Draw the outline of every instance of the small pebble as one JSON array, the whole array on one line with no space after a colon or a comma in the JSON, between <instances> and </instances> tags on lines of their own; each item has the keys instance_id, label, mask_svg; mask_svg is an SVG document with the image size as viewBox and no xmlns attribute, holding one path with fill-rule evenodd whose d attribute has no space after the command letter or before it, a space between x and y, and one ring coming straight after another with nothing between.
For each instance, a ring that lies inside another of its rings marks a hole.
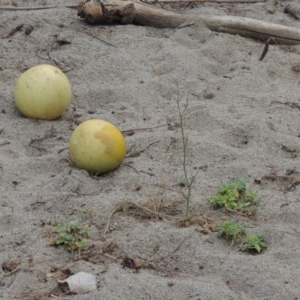
<instances>
[{"instance_id":1,"label":"small pebble","mask_svg":"<svg viewBox=\"0 0 300 300\"><path fill-rule=\"evenodd\" d=\"M25 33L26 35L30 35L33 30L33 26L31 25L27 25L25 28Z\"/></svg>"}]
</instances>

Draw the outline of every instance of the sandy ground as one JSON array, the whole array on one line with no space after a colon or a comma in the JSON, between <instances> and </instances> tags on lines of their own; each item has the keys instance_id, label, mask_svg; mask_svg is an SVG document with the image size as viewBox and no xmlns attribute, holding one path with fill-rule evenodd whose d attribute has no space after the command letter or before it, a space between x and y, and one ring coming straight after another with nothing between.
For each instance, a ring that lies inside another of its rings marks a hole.
<instances>
[{"instance_id":1,"label":"sandy ground","mask_svg":"<svg viewBox=\"0 0 300 300\"><path fill-rule=\"evenodd\" d=\"M299 47L270 46L264 61L259 61L264 45L256 41L223 33L212 32L200 24L179 30L146 28L137 26L88 26L78 18L74 9L60 8L47 10L27 11L0 11L0 33L23 23L24 28L11 37L0 40L0 261L2 266L16 262L19 269L9 275L0 269L0 299L46 299L50 294L59 295L60 299L259 299L300 299L300 228L299 185L289 189L292 183L299 181L300 124L299 111L300 100L299 93ZM179 123L174 79L179 83L179 92L183 100L189 95L189 113L185 120L184 127L189 138L187 167L190 174L197 172L196 182L192 190L191 204L195 214L210 216L216 225L226 218L250 225L250 232L264 233L268 247L262 254L254 255L239 251L238 245L231 247L217 232L201 234L201 225L179 227L160 220L137 218L120 213L113 214L108 232L104 234L105 227L115 206L127 200L139 204L174 205L173 217L182 217L184 205L178 179L183 173L179 158L182 153L180 130L175 125ZM22 116L14 106L13 89L17 79L27 69L40 63L50 63L45 53L55 34L62 34L71 40L71 44L57 46L52 52L72 84L73 94L71 106L59 119L52 121L31 120ZM68 143L71 132L80 122L92 118L106 119L119 127L126 137L128 156L120 168L108 176L94 177L68 163ZM208 14L244 16L300 28L300 22L282 11L288 1L280 1L272 14L265 3L249 4L194 4L172 7L186 14ZM261 200L256 216L247 217L223 210L214 210L208 201L209 197L216 192L220 184L243 176ZM48 247L55 223L78 220L80 225L89 223L88 253L78 260L62 247ZM98 290L84 295L63 296L55 289L62 272L67 268L73 273L84 271L97 275ZM13 1L20 6L62 4L66 1L39 0L35 1ZM138 271L122 266L122 260L127 257L138 260L144 265ZM261 180L264 175L290 176L290 179ZM281 144L290 144L296 152L285 152ZM24 30L27 25L33 25L32 34L25 35ZM0 5L10 5L12 1L2 0ZM107 45L99 38L115 46Z\"/></svg>"}]
</instances>

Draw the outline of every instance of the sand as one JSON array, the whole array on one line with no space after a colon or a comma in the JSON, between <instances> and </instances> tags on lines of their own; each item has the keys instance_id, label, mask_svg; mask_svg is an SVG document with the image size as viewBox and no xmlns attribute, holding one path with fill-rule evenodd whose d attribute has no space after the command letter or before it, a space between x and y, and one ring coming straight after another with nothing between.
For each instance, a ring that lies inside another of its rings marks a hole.
<instances>
[{"instance_id":1,"label":"sand","mask_svg":"<svg viewBox=\"0 0 300 300\"><path fill-rule=\"evenodd\" d=\"M264 61L258 61L265 44L250 39L211 31L201 24L177 30L147 28L133 25L121 26L89 26L77 17L75 9L57 8L48 10L24 11L0 11L0 33L23 23L23 28L11 37L0 40L0 260L0 299L48 299L52 293L62 299L202 299L262 299L266 300L299 299L300 289L299 186L291 184L299 180L300 127L299 108L300 103L299 90L299 46L271 45ZM239 250L239 242L232 246L218 232L202 233L202 224L181 227L159 219L119 212L110 217L114 208L127 201L141 205L173 205L173 218L183 217L185 204L179 184L183 171L180 161L183 151L176 100L178 91L182 105L188 96L188 113L184 119L184 129L188 137L187 172L196 175L190 201L194 214L211 218L213 225L229 219L248 224L250 233L264 233L267 249L256 255ZM61 117L52 121L33 120L23 117L14 105L13 90L18 77L27 69L40 63L51 63L46 52L55 34L61 34L72 43L54 47L52 54L71 82L73 93L71 105ZM104 119L116 125L125 134L128 151L122 166L107 176L95 177L69 163L68 146L70 134L78 124L92 118ZM282 11L290 1L279 1L272 11L268 4L203 4L173 5L171 9L187 14L209 14L242 16L300 28L300 22ZM241 177L245 178L250 188L256 192L260 201L256 216L245 216L222 209L214 210L208 199L217 192L221 184ZM78 252L70 253L62 247L50 247L56 223L77 220L80 226L90 224L88 242L80 260ZM61 269L75 273L83 271L97 275L98 289L84 295L64 295L57 289L57 279L61 278ZM14 1L20 6L64 5L65 1L40 0L36 1ZM125 257L140 261L142 267L137 270L121 265ZM18 265L12 274L6 275L2 267L13 262ZM25 35L25 27L32 24L33 30L30 35ZM11 5L12 1L2 0L0 5ZM281 145L290 145L293 151L289 152ZM110 219L110 225L105 234L105 228ZM273 180L267 175L280 176Z\"/></svg>"}]
</instances>

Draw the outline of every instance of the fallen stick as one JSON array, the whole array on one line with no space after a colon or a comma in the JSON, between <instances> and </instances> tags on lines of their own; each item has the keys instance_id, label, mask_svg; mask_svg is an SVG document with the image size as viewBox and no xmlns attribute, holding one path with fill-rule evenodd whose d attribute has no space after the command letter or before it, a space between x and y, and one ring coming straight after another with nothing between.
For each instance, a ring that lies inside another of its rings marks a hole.
<instances>
[{"instance_id":1,"label":"fallen stick","mask_svg":"<svg viewBox=\"0 0 300 300\"><path fill-rule=\"evenodd\" d=\"M24 24L19 24L21 25L18 25L14 28L8 30L2 33L0 33L0 37L1 39L10 37L12 36L22 28Z\"/></svg>"},{"instance_id":2,"label":"fallen stick","mask_svg":"<svg viewBox=\"0 0 300 300\"><path fill-rule=\"evenodd\" d=\"M266 0L151 0L146 2L153 3L178 3L185 2L189 3L189 2L210 3L253 3L266 2ZM13 11L20 10L41 10L45 9L62 8L78 8L78 5L65 5L59 6L61 5L57 6L48 6L28 7L22 7L4 6L0 6L0 10L9 10Z\"/></svg>"},{"instance_id":3,"label":"fallen stick","mask_svg":"<svg viewBox=\"0 0 300 300\"><path fill-rule=\"evenodd\" d=\"M293 16L294 18L299 19L300 19L300 5L296 3L290 3L286 5L284 9L284 12Z\"/></svg>"},{"instance_id":4,"label":"fallen stick","mask_svg":"<svg viewBox=\"0 0 300 300\"><path fill-rule=\"evenodd\" d=\"M204 23L207 27L213 31L223 32L231 34L235 34L265 42L271 38L273 43L292 45L300 44L300 29L266 22L248 18L229 16L209 16L199 15L189 16L162 9L151 5L146 4L138 0L134 1L109 0L105 2L94 2L86 0L82 0L78 7L78 16L85 19L87 23L95 24L99 23L106 24L116 23L125 24L133 24L153 27L158 28L173 28L184 27L184 24L199 21Z\"/></svg>"},{"instance_id":5,"label":"fallen stick","mask_svg":"<svg viewBox=\"0 0 300 300\"><path fill-rule=\"evenodd\" d=\"M270 23L258 20L248 18L231 16L199 16L199 19L209 28L214 31L225 32L225 33L236 34L246 37L266 42L271 38L271 43L283 44L287 44L292 45L300 44L300 29L293 27Z\"/></svg>"},{"instance_id":6,"label":"fallen stick","mask_svg":"<svg viewBox=\"0 0 300 300\"><path fill-rule=\"evenodd\" d=\"M267 53L268 51L269 44L270 44L272 40L273 39L269 38L266 43L262 54L261 55L259 59L259 61L262 61Z\"/></svg>"}]
</instances>

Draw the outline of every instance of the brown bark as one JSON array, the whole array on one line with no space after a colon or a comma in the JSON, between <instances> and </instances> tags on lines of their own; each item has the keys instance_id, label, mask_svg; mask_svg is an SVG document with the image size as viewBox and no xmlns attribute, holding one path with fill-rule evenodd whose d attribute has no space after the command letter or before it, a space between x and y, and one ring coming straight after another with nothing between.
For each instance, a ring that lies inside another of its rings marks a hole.
<instances>
[{"instance_id":1,"label":"brown bark","mask_svg":"<svg viewBox=\"0 0 300 300\"><path fill-rule=\"evenodd\" d=\"M104 3L82 0L79 5L78 10L78 15L83 18L89 23L106 23L135 24L160 28L176 28L188 21L202 21L210 30L234 34L238 34L242 36L259 40L264 42L271 38L274 43L295 45L300 43L300 29L281 25L274 24L252 19L232 16L187 16L167 10L161 9L154 6L143 3L138 0L134 2L130 1L112 0Z\"/></svg>"},{"instance_id":2,"label":"brown bark","mask_svg":"<svg viewBox=\"0 0 300 300\"><path fill-rule=\"evenodd\" d=\"M78 11L78 15L83 18L89 23L93 24L100 23L107 23L134 24L148 26L158 28L175 28L186 21L188 19L183 15L149 5L140 2L136 2L117 0L107 1L103 4L92 1L88 2L84 0L79 4Z\"/></svg>"}]
</instances>

